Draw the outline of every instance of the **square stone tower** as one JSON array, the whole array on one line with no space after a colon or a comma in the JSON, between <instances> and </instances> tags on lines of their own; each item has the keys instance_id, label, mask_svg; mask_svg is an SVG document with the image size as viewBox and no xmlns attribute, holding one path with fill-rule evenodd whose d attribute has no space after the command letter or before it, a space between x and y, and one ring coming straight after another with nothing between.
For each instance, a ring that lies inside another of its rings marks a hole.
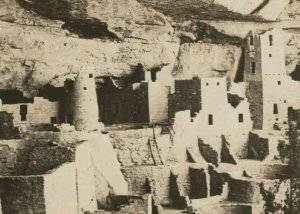
<instances>
[{"instance_id":1,"label":"square stone tower","mask_svg":"<svg viewBox=\"0 0 300 214\"><path fill-rule=\"evenodd\" d=\"M273 29L268 31L251 31L248 35L245 41L245 60L244 79L246 83L246 95L250 104L251 117L253 121L253 129L259 129L272 130L275 123L283 123L287 121L287 106L285 85L290 81L289 77L286 74L285 62L284 41L282 29Z\"/></svg>"}]
</instances>

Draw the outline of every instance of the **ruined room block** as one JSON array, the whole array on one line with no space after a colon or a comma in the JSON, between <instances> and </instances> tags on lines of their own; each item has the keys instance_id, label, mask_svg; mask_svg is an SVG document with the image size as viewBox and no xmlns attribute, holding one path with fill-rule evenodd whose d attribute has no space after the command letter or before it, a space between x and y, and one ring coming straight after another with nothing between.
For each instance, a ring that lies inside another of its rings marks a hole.
<instances>
[{"instance_id":1,"label":"ruined room block","mask_svg":"<svg viewBox=\"0 0 300 214\"><path fill-rule=\"evenodd\" d=\"M202 168L190 167L189 171L190 175L191 189L191 198L193 199L204 198L209 197L209 175L207 171Z\"/></svg>"},{"instance_id":2,"label":"ruined room block","mask_svg":"<svg viewBox=\"0 0 300 214\"><path fill-rule=\"evenodd\" d=\"M226 173L219 173L212 168L214 167L209 167L208 172L209 170L210 186L210 196L214 196L221 195L223 192L223 187L225 183L229 180L230 176Z\"/></svg>"},{"instance_id":3,"label":"ruined room block","mask_svg":"<svg viewBox=\"0 0 300 214\"><path fill-rule=\"evenodd\" d=\"M200 138L198 141L199 149L201 154L205 160L206 161L209 163L211 163L215 165L216 166L218 166L218 154L209 144L205 144Z\"/></svg>"},{"instance_id":4,"label":"ruined room block","mask_svg":"<svg viewBox=\"0 0 300 214\"><path fill-rule=\"evenodd\" d=\"M246 95L248 99L250 105L250 109L251 119L253 122L253 128L256 129L262 129L263 127L263 97L262 84L264 84L260 81L250 81L246 83L247 87L246 88Z\"/></svg>"},{"instance_id":5,"label":"ruined room block","mask_svg":"<svg viewBox=\"0 0 300 214\"><path fill-rule=\"evenodd\" d=\"M249 143L248 148L249 154L249 158L261 160L264 160L269 154L269 140L261 137L257 134L250 132L249 135Z\"/></svg>"},{"instance_id":6,"label":"ruined room block","mask_svg":"<svg viewBox=\"0 0 300 214\"><path fill-rule=\"evenodd\" d=\"M221 162L229 163L233 164L237 164L235 159L233 155L231 154L230 149L230 143L228 142L227 141L224 135L222 135L222 143L221 158Z\"/></svg>"},{"instance_id":7,"label":"ruined room block","mask_svg":"<svg viewBox=\"0 0 300 214\"><path fill-rule=\"evenodd\" d=\"M13 120L13 115L4 111L0 111L0 139L13 139L20 138L20 133L18 130L18 128L14 127Z\"/></svg>"},{"instance_id":8,"label":"ruined room block","mask_svg":"<svg viewBox=\"0 0 300 214\"><path fill-rule=\"evenodd\" d=\"M260 192L260 182L256 182L256 181L245 178L241 178L237 179L233 178L230 178L228 183L229 187L229 192L228 199L232 201L240 202L245 203L258 203L260 202L262 198Z\"/></svg>"}]
</instances>

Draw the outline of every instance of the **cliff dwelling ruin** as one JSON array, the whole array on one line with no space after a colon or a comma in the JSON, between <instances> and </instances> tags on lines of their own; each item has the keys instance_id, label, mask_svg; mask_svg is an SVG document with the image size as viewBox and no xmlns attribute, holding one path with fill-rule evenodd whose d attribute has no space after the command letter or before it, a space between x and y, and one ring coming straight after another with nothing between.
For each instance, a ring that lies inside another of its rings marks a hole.
<instances>
[{"instance_id":1,"label":"cliff dwelling ruin","mask_svg":"<svg viewBox=\"0 0 300 214\"><path fill-rule=\"evenodd\" d=\"M26 0L10 1L0 0L0 214L7 214L196 214L300 214L300 148L300 80L299 76L300 54L300 5L298 0L242 1L223 0L162 1L150 0L93 1L57 0L50 1Z\"/></svg>"}]
</instances>

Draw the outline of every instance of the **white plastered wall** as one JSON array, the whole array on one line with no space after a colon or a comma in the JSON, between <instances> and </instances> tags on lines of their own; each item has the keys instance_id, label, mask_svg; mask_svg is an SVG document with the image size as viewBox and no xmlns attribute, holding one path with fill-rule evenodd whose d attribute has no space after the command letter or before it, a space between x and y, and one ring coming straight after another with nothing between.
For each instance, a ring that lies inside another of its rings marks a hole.
<instances>
[{"instance_id":1,"label":"white plastered wall","mask_svg":"<svg viewBox=\"0 0 300 214\"><path fill-rule=\"evenodd\" d=\"M50 123L51 121L50 117L56 117L57 122L58 121L59 113L59 102L52 102L48 100L41 97L35 97L33 103L8 104L3 104L2 106L2 110L13 114L14 118L14 124L22 124L31 123L35 124L40 123ZM26 121L21 121L20 108L21 105L27 105L27 116Z\"/></svg>"},{"instance_id":2,"label":"white plastered wall","mask_svg":"<svg viewBox=\"0 0 300 214\"><path fill-rule=\"evenodd\" d=\"M76 184L76 168L75 163L67 163L54 170L48 174L44 175L44 189L45 205L46 205L45 209L47 214L69 214L73 213L74 214L78 213L77 195Z\"/></svg>"},{"instance_id":3,"label":"white plastered wall","mask_svg":"<svg viewBox=\"0 0 300 214\"><path fill-rule=\"evenodd\" d=\"M149 82L148 85L148 92L149 112L149 117L150 123L154 122L155 123L159 123L166 122L168 119L168 96L170 92L170 87L161 84L157 82Z\"/></svg>"},{"instance_id":4,"label":"white plastered wall","mask_svg":"<svg viewBox=\"0 0 300 214\"><path fill-rule=\"evenodd\" d=\"M82 212L86 211L93 212L97 209L97 205L95 185L94 168L92 158L92 147L91 145L88 141L87 143L83 143L78 146L77 145L75 156L76 169L77 181L78 201L79 211Z\"/></svg>"}]
</instances>

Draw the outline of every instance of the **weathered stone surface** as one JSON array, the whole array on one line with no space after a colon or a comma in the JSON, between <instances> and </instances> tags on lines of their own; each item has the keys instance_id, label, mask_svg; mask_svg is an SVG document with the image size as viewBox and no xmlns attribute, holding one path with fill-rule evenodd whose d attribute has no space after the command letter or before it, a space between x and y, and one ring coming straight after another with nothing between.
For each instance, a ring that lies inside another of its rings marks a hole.
<instances>
[{"instance_id":1,"label":"weathered stone surface","mask_svg":"<svg viewBox=\"0 0 300 214\"><path fill-rule=\"evenodd\" d=\"M279 18L279 19L283 20L288 19L286 20L294 19L298 19L299 21L300 17L300 1L296 0L291 0L290 3L281 14Z\"/></svg>"},{"instance_id":2,"label":"weathered stone surface","mask_svg":"<svg viewBox=\"0 0 300 214\"><path fill-rule=\"evenodd\" d=\"M95 70L96 76L104 76L108 75L115 76L122 76L131 73L133 68L139 64L143 65L145 69L150 69L162 65L172 64L175 60L178 49L178 43L170 43L166 42L158 43L146 43L133 41L121 43L115 42L108 42L96 40L89 40L70 38L52 35L45 31L36 29L33 27L27 27L1 22L0 25L2 29L0 35L0 51L1 55L0 62L0 69L2 76L2 80L0 84L0 88L20 88L29 90L40 87L50 82L57 86L62 86L65 79L72 77L83 64L87 64Z\"/></svg>"},{"instance_id":3,"label":"weathered stone surface","mask_svg":"<svg viewBox=\"0 0 300 214\"><path fill-rule=\"evenodd\" d=\"M241 55L241 49L238 47L230 45L219 45L207 43L187 43L182 45L181 45L180 49L175 67L173 71L173 75L178 79L190 79L193 77L198 76L199 78L204 77L222 77L226 76L230 79L233 80L236 74L238 68L239 62Z\"/></svg>"},{"instance_id":4,"label":"weathered stone surface","mask_svg":"<svg viewBox=\"0 0 300 214\"><path fill-rule=\"evenodd\" d=\"M222 5L219 4L221 1L215 3L214 0L196 0L180 1L182 0L177 1L167 0L163 1L155 0L137 0L147 7L152 7L157 10L179 22L194 19L202 20L221 19L225 19L248 20L262 20L261 18L249 15L241 15L240 10L237 12L233 12L230 7L226 7L226 3Z\"/></svg>"},{"instance_id":5,"label":"weathered stone surface","mask_svg":"<svg viewBox=\"0 0 300 214\"><path fill-rule=\"evenodd\" d=\"M209 25L204 22L201 22L193 20L189 20L181 23L174 23L173 26L175 30L175 35L181 39L181 43L200 41L208 43L219 44L226 44L235 45L237 46L241 45L241 38L234 36L229 36L221 32L220 32L215 28Z\"/></svg>"},{"instance_id":6,"label":"weathered stone surface","mask_svg":"<svg viewBox=\"0 0 300 214\"><path fill-rule=\"evenodd\" d=\"M173 30L171 26L163 15L149 8L144 7L134 0L111 1L109 0L102 1L90 0L74 0L70 1L62 0L42 1L38 0L24 1L20 0L21 4L27 8L35 11L47 17L62 20L66 22L66 27L84 34L92 31L96 37L104 33L108 35L109 37L119 39L130 38L134 38L146 40L158 40L163 41L172 39ZM98 26L98 30L94 28Z\"/></svg>"},{"instance_id":7,"label":"weathered stone surface","mask_svg":"<svg viewBox=\"0 0 300 214\"><path fill-rule=\"evenodd\" d=\"M14 21L15 19L15 12L16 4L15 0L0 0L0 20L5 21Z\"/></svg>"}]
</instances>

